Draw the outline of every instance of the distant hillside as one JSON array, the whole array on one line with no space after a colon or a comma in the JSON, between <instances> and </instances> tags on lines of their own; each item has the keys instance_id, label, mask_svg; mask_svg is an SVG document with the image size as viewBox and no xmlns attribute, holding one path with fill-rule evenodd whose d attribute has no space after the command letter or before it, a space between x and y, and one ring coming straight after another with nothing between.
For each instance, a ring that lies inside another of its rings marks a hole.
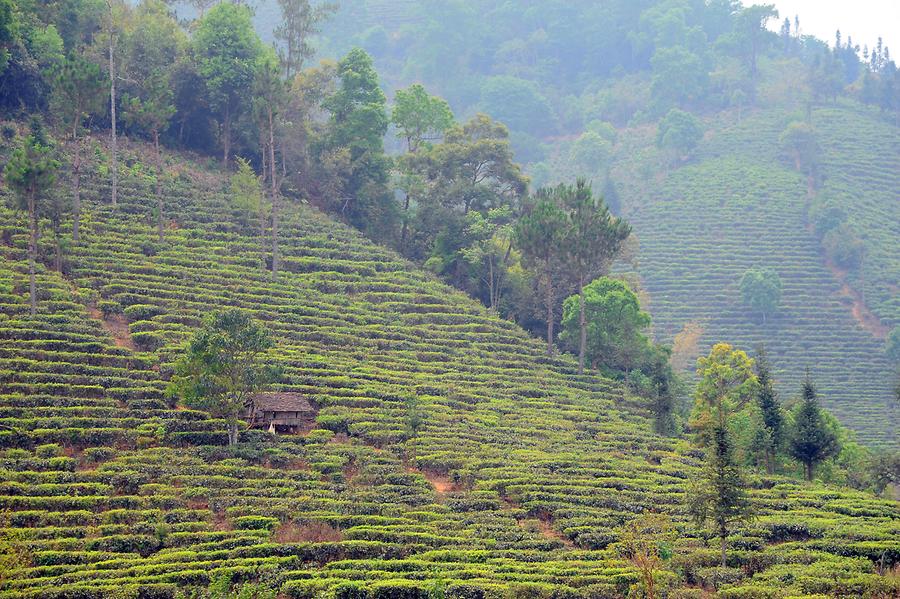
<instances>
[{"instance_id":1,"label":"distant hillside","mask_svg":"<svg viewBox=\"0 0 900 599\"><path fill-rule=\"evenodd\" d=\"M896 378L884 355L884 336L900 322L900 133L897 122L898 99L887 101L888 110L859 102L868 69L895 72L858 48L829 49L823 40L798 35L794 21L780 35L759 30L757 42L748 42L754 18L721 3L586 1L558 4L532 1L451 3L409 2L399 12L395 3L369 0L345 5L325 27L320 46L323 55L337 55L358 44L374 55L388 94L417 80L448 99L460 118L482 110L510 126L512 145L536 186L586 176L600 189L617 188L622 213L633 222L641 247L639 270L660 340L671 341L687 322L703 326L702 346L724 339L747 349L764 343L773 355L783 398L795 396L806 367L821 381L826 403L869 445L897 445L898 408L892 392ZM860 268L848 271L828 261L812 230L811 215L823 206L840 207L866 250ZM822 154L816 197L807 199L805 181L779 157L779 136L789 122L806 120L807 106ZM674 105L698 115L706 128L704 140L688 162L674 166L656 149L656 123ZM786 283L780 314L762 326L741 304L738 283L745 270L756 265L773 267ZM583 133L591 130L608 131L613 142L585 164L573 152ZM258 26L265 31L273 22L260 16ZM751 68L748 48L759 46ZM263 1L261 15L275 4Z\"/></svg>"},{"instance_id":2,"label":"distant hillside","mask_svg":"<svg viewBox=\"0 0 900 599\"><path fill-rule=\"evenodd\" d=\"M687 520L682 507L687 483L697 476L700 453L685 442L652 435L648 419L619 386L593 375L578 376L569 357L547 359L539 341L352 231L305 207L287 207L283 232L283 272L275 283L258 262L259 241L230 202L220 175L197 168L184 156L168 155L165 209L170 218L164 244L157 243L148 181L141 174L146 152L136 145L126 149L118 213L106 206L107 180L90 164L81 244L68 243L63 276L41 266L39 316L28 317L24 221L2 208L0 268L0 530L27 552L28 562L3 573L0 597L172 597L178 586L206 583L218 573L240 580L270 574L288 597L431 597L610 597L627 595L639 574L613 547L624 521L646 510L670 514L680 529L675 558L689 585L736 597L815 593L848 596L896 593L896 580L879 574L900 561L900 509L896 503L859 492L761 475L750 478L758 517L731 537L728 569L717 569L719 554ZM279 388L304 394L320 407L315 429L303 436L275 438L261 432L245 433L248 443L226 452L221 424L201 412L172 408L161 392L175 358L205 312L227 305L245 308L272 330L278 344L271 357L286 366ZM423 425L415 432L408 425L411 410L421 410ZM51 239L43 236L42 253L50 265Z\"/></svg>"}]
</instances>

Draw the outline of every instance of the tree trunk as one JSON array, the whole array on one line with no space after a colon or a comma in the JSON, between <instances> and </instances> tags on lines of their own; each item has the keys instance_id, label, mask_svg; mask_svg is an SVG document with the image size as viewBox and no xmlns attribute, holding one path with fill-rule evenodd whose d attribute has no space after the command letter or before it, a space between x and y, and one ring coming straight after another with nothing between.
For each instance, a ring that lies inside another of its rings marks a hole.
<instances>
[{"instance_id":1,"label":"tree trunk","mask_svg":"<svg viewBox=\"0 0 900 599\"><path fill-rule=\"evenodd\" d=\"M230 104L226 103L223 127L223 165L226 169L229 165L231 137L231 125Z\"/></svg>"},{"instance_id":2,"label":"tree trunk","mask_svg":"<svg viewBox=\"0 0 900 599\"><path fill-rule=\"evenodd\" d=\"M156 167L156 173L155 190L157 201L157 227L158 239L161 244L164 240L163 199L162 197L161 182L163 172L160 148L159 143L159 132L155 128L153 132Z\"/></svg>"},{"instance_id":3,"label":"tree trunk","mask_svg":"<svg viewBox=\"0 0 900 599\"><path fill-rule=\"evenodd\" d=\"M72 230L73 242L78 243L80 236L80 216L81 208L80 191L81 145L76 133L73 132L74 147L73 164L73 221Z\"/></svg>"},{"instance_id":4,"label":"tree trunk","mask_svg":"<svg viewBox=\"0 0 900 599\"><path fill-rule=\"evenodd\" d=\"M107 0L109 11L110 22L109 43L109 66L110 88L111 131L111 204L115 209L117 206L117 188L118 184L117 161L117 132L115 68L114 59L114 45L113 22L112 6L111 2Z\"/></svg>"},{"instance_id":5,"label":"tree trunk","mask_svg":"<svg viewBox=\"0 0 900 599\"><path fill-rule=\"evenodd\" d=\"M812 481L813 479L813 470L812 463L806 463L804 464L805 472L805 476L807 481Z\"/></svg>"},{"instance_id":6,"label":"tree trunk","mask_svg":"<svg viewBox=\"0 0 900 599\"><path fill-rule=\"evenodd\" d=\"M579 360L578 373L582 375L584 371L586 348L587 333L586 328L586 314L584 296L584 286L583 277L579 277L579 323L580 331L579 354Z\"/></svg>"},{"instance_id":7,"label":"tree trunk","mask_svg":"<svg viewBox=\"0 0 900 599\"><path fill-rule=\"evenodd\" d=\"M721 567L725 568L727 564L727 534L724 530L720 537L721 563Z\"/></svg>"},{"instance_id":8,"label":"tree trunk","mask_svg":"<svg viewBox=\"0 0 900 599\"><path fill-rule=\"evenodd\" d=\"M238 441L238 426L237 422L228 422L228 445L233 446L237 445Z\"/></svg>"},{"instance_id":9,"label":"tree trunk","mask_svg":"<svg viewBox=\"0 0 900 599\"><path fill-rule=\"evenodd\" d=\"M274 145L274 119L271 105L268 110L269 142L269 149L270 191L271 195L272 211L272 280L277 279L279 256L278 232L278 193L276 179Z\"/></svg>"},{"instance_id":10,"label":"tree trunk","mask_svg":"<svg viewBox=\"0 0 900 599\"><path fill-rule=\"evenodd\" d=\"M547 355L549 356L553 354L554 325L554 297L552 279L548 269L546 276L546 282L547 286L546 295L547 321Z\"/></svg>"},{"instance_id":11,"label":"tree trunk","mask_svg":"<svg viewBox=\"0 0 900 599\"><path fill-rule=\"evenodd\" d=\"M37 238L37 220L35 200L35 191L33 187L29 192L28 204L29 212L29 220L30 232L28 248L29 276L30 306L30 313L33 318L36 314L36 280L35 269Z\"/></svg>"}]
</instances>

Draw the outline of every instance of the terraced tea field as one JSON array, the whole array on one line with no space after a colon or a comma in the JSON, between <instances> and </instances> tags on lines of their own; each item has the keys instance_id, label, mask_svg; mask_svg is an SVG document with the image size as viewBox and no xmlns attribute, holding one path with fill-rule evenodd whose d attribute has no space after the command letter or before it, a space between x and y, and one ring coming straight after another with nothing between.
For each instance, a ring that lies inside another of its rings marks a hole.
<instances>
[{"instance_id":1,"label":"terraced tea field","mask_svg":"<svg viewBox=\"0 0 900 599\"><path fill-rule=\"evenodd\" d=\"M694 161L660 173L652 129L637 130L626 136L617 173L626 184L627 217L633 222L641 244L640 272L649 295L657 336L670 342L688 322L700 323L704 330L700 347L725 339L749 350L764 342L772 357L782 398L796 396L807 367L819 385L825 405L858 434L858 440L871 445L897 446L900 411L892 397L891 367L883 356L883 340L866 330L854 316L853 294L845 289L825 263L818 243L806 222L807 188L805 178L783 164L777 155L778 139L786 124L799 116L766 111L749 114L738 124L733 114L721 115L710 127ZM900 130L855 105L814 110L812 119L823 147L824 193L837 194L871 246L865 265L865 299L872 312L881 317L884 327L896 321L897 282L900 275L897 246L900 235L900 154L897 147ZM743 306L738 283L746 270L757 265L777 271L784 285L779 312L764 323ZM850 286L860 283L851 277Z\"/></svg>"},{"instance_id":2,"label":"terraced tea field","mask_svg":"<svg viewBox=\"0 0 900 599\"><path fill-rule=\"evenodd\" d=\"M30 318L27 303L26 234L22 219L3 208L0 253L0 516L1 532L25 553L26 560L0 578L0 597L172 597L179 586L204 584L220 573L238 580L269 576L288 597L392 598L625 597L639 575L614 547L623 523L648 510L670 514L680 530L673 566L697 595L716 585L722 597L776 597L805 594L896 596L898 578L882 575L900 562L900 505L867 494L757 475L750 482L759 516L731 537L728 569L717 568L718 548L688 522L682 505L687 482L696 475L701 455L684 442L655 436L637 403L610 381L577 373L572 358L546 358L542 343L361 236L305 207L288 207L282 237L283 271L275 283L260 266L258 239L243 230L215 175L197 170L180 157L170 157L175 180L166 187L166 212L173 216L164 244L156 243L149 184L141 177L125 176L118 213L99 203L109 191L91 176L80 244L69 246L64 277L41 267L39 316ZM172 407L162 390L182 344L209 309L240 305L270 328L278 344L271 357L286 366L278 389L305 394L320 407L316 429L301 437L247 432L236 450L225 449L221 423L199 412ZM407 427L409 397L415 397L425 422L415 434ZM787 173L772 193L795 182Z\"/></svg>"}]
</instances>

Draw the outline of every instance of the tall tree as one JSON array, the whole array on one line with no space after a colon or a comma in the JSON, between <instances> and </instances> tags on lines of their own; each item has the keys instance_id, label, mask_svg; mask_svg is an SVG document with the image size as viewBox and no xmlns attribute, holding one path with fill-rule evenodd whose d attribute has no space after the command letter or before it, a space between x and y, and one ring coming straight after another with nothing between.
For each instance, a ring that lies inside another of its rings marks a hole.
<instances>
[{"instance_id":1,"label":"tall tree","mask_svg":"<svg viewBox=\"0 0 900 599\"><path fill-rule=\"evenodd\" d=\"M807 176L808 195L812 195L815 191L816 177L821 155L821 149L818 143L815 130L811 125L801 122L791 122L780 135L779 142L782 154L789 159L797 171Z\"/></svg>"},{"instance_id":2,"label":"tall tree","mask_svg":"<svg viewBox=\"0 0 900 599\"><path fill-rule=\"evenodd\" d=\"M111 204L113 208L117 208L118 186L118 148L117 125L117 104L116 81L117 75L115 59L116 37L116 21L115 8L116 0L106 0L108 12L107 16L108 38L108 70L110 90L110 108L111 122L110 137L111 143L110 164L111 186Z\"/></svg>"},{"instance_id":3,"label":"tall tree","mask_svg":"<svg viewBox=\"0 0 900 599\"><path fill-rule=\"evenodd\" d=\"M439 140L443 137L447 130L454 125L454 117L449 105L444 99L437 96L429 96L422 84L414 84L408 88L397 90L391 116L391 122L397 127L398 135L406 139L408 152L414 154L422 144Z\"/></svg>"},{"instance_id":4,"label":"tall tree","mask_svg":"<svg viewBox=\"0 0 900 599\"><path fill-rule=\"evenodd\" d=\"M776 312L781 297L782 283L777 273L768 269L753 268L745 272L740 282L740 289L744 304L752 310L762 315L763 323L765 323L767 315Z\"/></svg>"},{"instance_id":5,"label":"tall tree","mask_svg":"<svg viewBox=\"0 0 900 599\"><path fill-rule=\"evenodd\" d=\"M220 124L220 137L223 154L223 164L227 166L230 160L233 124L248 103L244 101L246 94L252 87L255 69L262 46L253 28L250 9L245 6L223 1L211 9L201 20L193 36L192 42L199 73L205 82L211 106L216 111Z\"/></svg>"},{"instance_id":6,"label":"tall tree","mask_svg":"<svg viewBox=\"0 0 900 599\"><path fill-rule=\"evenodd\" d=\"M278 369L264 359L265 354L275 345L268 331L245 312L237 309L229 310L211 313L204 319L203 326L194 335L185 354L176 362L175 375L169 387L169 394L182 399L189 407L209 411L213 416L226 420L229 446L237 443L240 417L246 413L253 414L252 394L273 381L278 375Z\"/></svg>"},{"instance_id":7,"label":"tall tree","mask_svg":"<svg viewBox=\"0 0 900 599\"><path fill-rule=\"evenodd\" d=\"M695 391L695 402L690 425L693 430L697 432L697 439L702 446L711 442L711 434L715 426L727 426L729 414L741 409L756 395L759 383L753 371L754 361L744 351L735 349L727 343L719 343L712 347L709 355L698 359L697 374L700 378Z\"/></svg>"},{"instance_id":8,"label":"tall tree","mask_svg":"<svg viewBox=\"0 0 900 599\"><path fill-rule=\"evenodd\" d=\"M840 452L840 444L837 437L824 418L822 409L819 404L817 392L807 373L802 392L802 400L794 414L794 422L790 435L788 450L790 454L804 466L805 475L807 480L812 480L815 467L825 460L836 455Z\"/></svg>"},{"instance_id":9,"label":"tall tree","mask_svg":"<svg viewBox=\"0 0 900 599\"><path fill-rule=\"evenodd\" d=\"M734 456L734 445L726 423L717 421L712 427L710 443L707 449L707 462L700 480L688 490L688 511L698 525L710 524L720 540L721 566L727 567L727 540L733 525L747 520L752 512L752 504L745 490L746 485Z\"/></svg>"},{"instance_id":10,"label":"tall tree","mask_svg":"<svg viewBox=\"0 0 900 599\"><path fill-rule=\"evenodd\" d=\"M749 72L751 80L756 81L758 73L758 57L767 40L775 37L775 34L767 30L767 23L772 19L778 18L779 14L772 3L763 5L754 5L743 8L737 15L735 20L734 39L744 60Z\"/></svg>"},{"instance_id":11,"label":"tall tree","mask_svg":"<svg viewBox=\"0 0 900 599\"><path fill-rule=\"evenodd\" d=\"M160 143L160 134L168 124L175 112L172 93L167 73L155 72L141 83L141 97L124 97L125 121L149 131L153 143L155 168L154 187L156 202L157 237L160 243L164 241L164 202L162 190L162 180L164 176Z\"/></svg>"},{"instance_id":12,"label":"tall tree","mask_svg":"<svg viewBox=\"0 0 900 599\"><path fill-rule=\"evenodd\" d=\"M761 416L762 426L759 432L761 439L756 444L763 453L766 470L769 474L773 474L775 470L775 464L778 451L783 445L784 439L784 416L774 386L767 356L764 350L760 348L755 358L755 370L758 382L758 390L756 396L756 400Z\"/></svg>"},{"instance_id":13,"label":"tall tree","mask_svg":"<svg viewBox=\"0 0 900 599\"><path fill-rule=\"evenodd\" d=\"M18 201L18 208L27 212L29 223L29 234L28 250L30 314L35 317L37 309L37 297L35 267L37 251L39 211L55 181L55 177L59 164L52 156L52 149L39 124L33 120L32 131L12 154L4 169L4 178L6 183L14 192Z\"/></svg>"},{"instance_id":14,"label":"tall tree","mask_svg":"<svg viewBox=\"0 0 900 599\"><path fill-rule=\"evenodd\" d=\"M526 265L538 271L544 286L544 304L546 309L547 343L547 354L551 355L553 351L557 281L557 276L561 270L564 257L563 244L567 230L566 214L560 202L560 195L555 188L541 188L525 201L522 215L516 223L514 237L516 244L522 252Z\"/></svg>"},{"instance_id":15,"label":"tall tree","mask_svg":"<svg viewBox=\"0 0 900 599\"><path fill-rule=\"evenodd\" d=\"M285 76L289 81L302 70L304 62L315 53L309 39L318 33L321 23L338 10L338 2L324 2L314 6L309 0L278 0L282 15L281 24L276 27L274 33L275 39L281 43L279 53L284 69Z\"/></svg>"},{"instance_id":16,"label":"tall tree","mask_svg":"<svg viewBox=\"0 0 900 599\"><path fill-rule=\"evenodd\" d=\"M254 111L264 133L265 141L261 150L266 158L264 162L267 167L268 189L270 196L272 223L271 231L272 273L273 280L277 278L279 265L279 186L276 171L276 156L275 152L277 120L286 101L286 92L281 73L281 67L273 49L267 49L261 53L256 66L254 78Z\"/></svg>"},{"instance_id":17,"label":"tall tree","mask_svg":"<svg viewBox=\"0 0 900 599\"><path fill-rule=\"evenodd\" d=\"M241 157L236 158L237 167L236 172L230 177L230 199L234 206L241 211L244 224L249 226L252 218L256 216L258 220L260 251L260 264L265 272L266 257L268 250L266 235L267 225L266 220L266 209L260 179L256 174L249 162Z\"/></svg>"},{"instance_id":18,"label":"tall tree","mask_svg":"<svg viewBox=\"0 0 900 599\"><path fill-rule=\"evenodd\" d=\"M99 66L79 54L73 53L62 62L54 72L52 103L54 113L59 116L73 143L72 166L72 200L73 216L72 237L76 244L79 240L79 233L81 202L81 191L80 186L82 141L81 134L85 120L102 111L106 85ZM84 134L89 137L91 129L87 128Z\"/></svg>"},{"instance_id":19,"label":"tall tree","mask_svg":"<svg viewBox=\"0 0 900 599\"><path fill-rule=\"evenodd\" d=\"M395 215L393 201L387 186L390 161L385 153L383 140L388 128L385 94L380 87L371 57L358 47L352 50L338 63L339 88L323 102L324 108L330 112L330 120L319 150L322 160L344 162L339 180L337 201L342 218L360 229L369 231L372 235L384 239L393 238Z\"/></svg>"},{"instance_id":20,"label":"tall tree","mask_svg":"<svg viewBox=\"0 0 900 599\"><path fill-rule=\"evenodd\" d=\"M567 214L568 223L564 245L567 261L577 283L579 302L579 374L584 371L587 346L587 323L584 296L584 289L588 282L596 276L607 274L611 266L631 232L631 227L624 221L612 215L602 198L594 196L588 183L580 178L574 186L563 185L558 188L562 195L562 204Z\"/></svg>"},{"instance_id":21,"label":"tall tree","mask_svg":"<svg viewBox=\"0 0 900 599\"><path fill-rule=\"evenodd\" d=\"M609 372L626 373L638 366L651 354L652 346L644 332L650 324L650 316L641 309L636 295L624 281L601 276L584 287L583 299L585 306L587 329L586 359L591 366ZM572 296L565 300L563 308L562 339L577 348L580 341L580 296Z\"/></svg>"}]
</instances>

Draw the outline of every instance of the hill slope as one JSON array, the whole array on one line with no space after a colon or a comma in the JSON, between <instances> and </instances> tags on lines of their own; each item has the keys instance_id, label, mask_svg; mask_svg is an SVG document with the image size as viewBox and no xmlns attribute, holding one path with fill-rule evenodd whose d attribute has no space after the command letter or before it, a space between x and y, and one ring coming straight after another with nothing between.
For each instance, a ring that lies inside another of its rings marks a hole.
<instances>
[{"instance_id":1,"label":"hill slope","mask_svg":"<svg viewBox=\"0 0 900 599\"><path fill-rule=\"evenodd\" d=\"M783 397L796 395L807 367L820 385L826 405L867 444L896 446L899 441L895 424L900 418L892 393L891 366L884 357L882 340L858 318L860 306L881 316L884 324L892 323L897 273L896 243L900 236L900 204L896 197L900 174L896 142L900 131L854 104L814 110L813 123L821 136L825 156L823 194L835 194L859 230L864 231L871 251L865 265L866 305L855 292L858 280L842 283L826 264L818 241L809 229L806 179L782 163L778 156L778 135L795 116L780 109L754 111L739 122L735 113L724 113L708 122L709 131L692 161L677 168L663 169L654 142L655 128L634 129L623 135L613 176L622 181L625 210L641 242L640 272L650 296L650 309L660 337L669 341L689 322L699 322L705 330L701 347L725 338L748 350L764 343L772 356ZM742 304L739 283L744 271L757 265L778 272L784 284L780 311L764 323Z\"/></svg>"},{"instance_id":2,"label":"hill slope","mask_svg":"<svg viewBox=\"0 0 900 599\"><path fill-rule=\"evenodd\" d=\"M875 570L900 561L900 506L849 490L828 489L776 477L751 480L759 518L733 536L728 572L715 570L718 554L684 518L683 495L699 464L699 455L686 444L653 435L640 411L612 383L589 375L578 378L570 358L546 359L540 342L352 231L304 208L288 208L283 233L284 271L276 283L259 267L257 239L239 226L217 177L170 156L166 209L174 217L164 245L154 240L148 184L139 176L126 176L118 214L95 201L108 193L98 178L91 176L81 244L71 248L64 277L41 269L39 316L29 319L26 300L23 223L5 209L0 261L0 444L0 506L5 534L26 550L30 559L0 582L0 597L123 596L170 597L177 585L202 584L218 572L240 579L276 572L286 594L299 598L335 589L340 597L423 597L438 588L451 597L520 596L623 597L638 575L610 546L631 515L650 510L671 514L681 529L676 561L689 584L730 588L732 596L820 593L854 596L867 592L896 593L896 583ZM305 393L319 404L318 428L304 436L276 438L251 432L234 452L222 447L221 424L196 411L170 409L161 393L173 359L204 313L221 306L242 306L270 327L278 342L273 357L286 365L280 388ZM424 413L424 426L412 437L406 426L412 394ZM131 322L97 312L98 300L122 305ZM138 174L139 155L126 158Z\"/></svg>"}]
</instances>

